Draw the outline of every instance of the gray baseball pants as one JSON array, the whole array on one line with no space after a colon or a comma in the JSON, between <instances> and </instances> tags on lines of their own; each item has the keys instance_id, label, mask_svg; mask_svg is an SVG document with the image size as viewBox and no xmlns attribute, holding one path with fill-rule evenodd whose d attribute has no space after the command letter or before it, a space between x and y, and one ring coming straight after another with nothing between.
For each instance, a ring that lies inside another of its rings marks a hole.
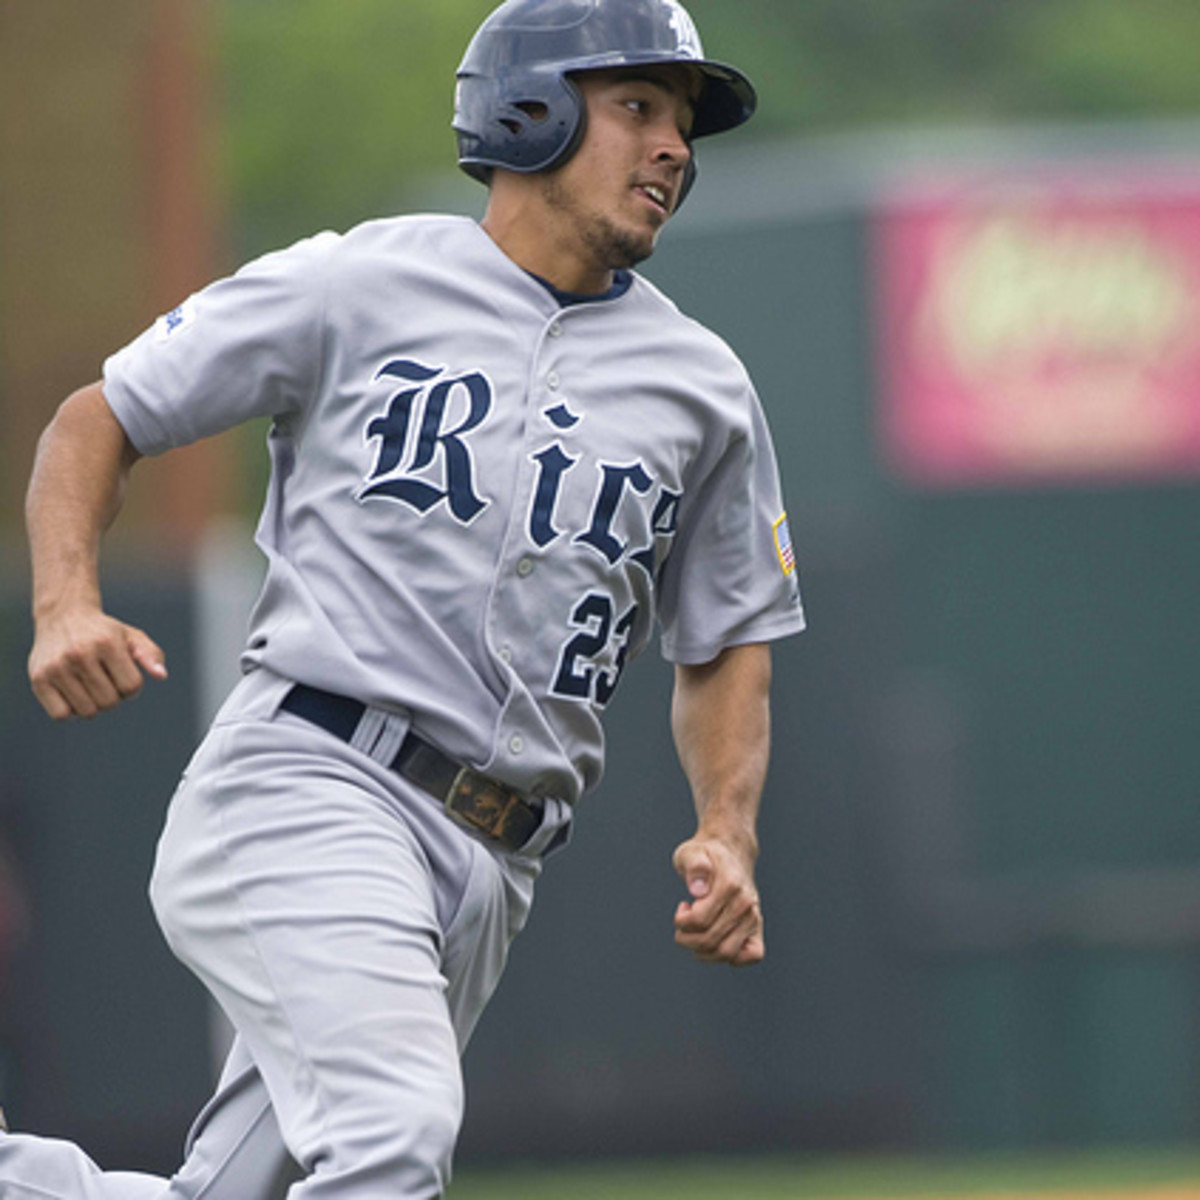
<instances>
[{"instance_id":1,"label":"gray baseball pants","mask_svg":"<svg viewBox=\"0 0 1200 1200\"><path fill-rule=\"evenodd\" d=\"M564 805L550 804L545 824L520 854L499 852L450 820L434 800L352 746L277 708L289 682L257 670L236 689L187 769L170 807L150 889L155 912L173 952L197 974L227 1014L238 1034L216 1093L189 1134L184 1165L173 1179L101 1170L74 1144L20 1134L0 1135L0 1195L9 1200L272 1200L286 1193L290 1200L429 1200L444 1193L463 1110L460 1054L502 971L509 944L527 918L542 851L569 817Z\"/></svg>"}]
</instances>

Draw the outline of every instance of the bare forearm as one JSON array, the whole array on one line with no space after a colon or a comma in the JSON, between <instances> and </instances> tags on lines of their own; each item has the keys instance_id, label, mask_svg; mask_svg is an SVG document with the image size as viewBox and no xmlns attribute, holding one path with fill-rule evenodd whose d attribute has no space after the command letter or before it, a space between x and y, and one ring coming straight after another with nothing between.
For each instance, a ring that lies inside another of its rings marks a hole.
<instances>
[{"instance_id":1,"label":"bare forearm","mask_svg":"<svg viewBox=\"0 0 1200 1200\"><path fill-rule=\"evenodd\" d=\"M136 455L109 409L98 383L76 392L62 405L40 439L26 498L26 518L33 576L33 609L36 619L62 607L86 604L99 606L98 562L101 537L121 508L129 469Z\"/></svg>"},{"instance_id":2,"label":"bare forearm","mask_svg":"<svg viewBox=\"0 0 1200 1200\"><path fill-rule=\"evenodd\" d=\"M693 792L697 814L697 833L675 849L674 864L686 887L690 898L679 905L675 915L676 941L704 961L744 966L759 962L765 954L762 913L754 875L758 848L756 823L767 767L770 731L769 707L770 653L765 644L732 648L705 666L679 667L671 717L678 753Z\"/></svg>"},{"instance_id":3,"label":"bare forearm","mask_svg":"<svg viewBox=\"0 0 1200 1200\"><path fill-rule=\"evenodd\" d=\"M674 734L680 760L692 788L700 830L742 846L752 858L757 852L756 822L769 759L770 727L769 694L771 671L769 648L763 644L732 648L708 665L678 669L672 716Z\"/></svg>"},{"instance_id":4,"label":"bare forearm","mask_svg":"<svg viewBox=\"0 0 1200 1200\"><path fill-rule=\"evenodd\" d=\"M163 652L144 632L108 616L102 609L99 581L99 552L102 535L120 510L130 469L137 455L107 404L99 383L77 391L62 405L41 438L25 502L32 568L35 638L29 661L30 682L39 701L54 719L93 716L140 692L144 673L160 679L167 677Z\"/></svg>"}]
</instances>

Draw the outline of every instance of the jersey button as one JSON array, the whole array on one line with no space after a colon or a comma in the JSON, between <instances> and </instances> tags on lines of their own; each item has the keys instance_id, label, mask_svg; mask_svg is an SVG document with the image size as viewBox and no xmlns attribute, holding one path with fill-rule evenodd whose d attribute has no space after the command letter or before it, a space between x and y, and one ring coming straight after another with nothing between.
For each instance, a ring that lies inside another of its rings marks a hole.
<instances>
[{"instance_id":1,"label":"jersey button","mask_svg":"<svg viewBox=\"0 0 1200 1200\"><path fill-rule=\"evenodd\" d=\"M534 569L534 564L532 559L528 557L523 557L518 562L516 568L517 574L524 579L531 575Z\"/></svg>"},{"instance_id":2,"label":"jersey button","mask_svg":"<svg viewBox=\"0 0 1200 1200\"><path fill-rule=\"evenodd\" d=\"M512 647L506 644L501 647L499 651L499 658L506 664L511 664L513 657Z\"/></svg>"},{"instance_id":3,"label":"jersey button","mask_svg":"<svg viewBox=\"0 0 1200 1200\"><path fill-rule=\"evenodd\" d=\"M509 740L509 748L512 754L519 755L523 752L525 744L522 736L518 734L513 734Z\"/></svg>"},{"instance_id":4,"label":"jersey button","mask_svg":"<svg viewBox=\"0 0 1200 1200\"><path fill-rule=\"evenodd\" d=\"M562 324L557 321L551 325L548 332L552 338L558 338L562 336L564 331Z\"/></svg>"},{"instance_id":5,"label":"jersey button","mask_svg":"<svg viewBox=\"0 0 1200 1200\"><path fill-rule=\"evenodd\" d=\"M560 375L556 371L551 371L546 378L546 383L550 390L558 390L561 383Z\"/></svg>"}]
</instances>

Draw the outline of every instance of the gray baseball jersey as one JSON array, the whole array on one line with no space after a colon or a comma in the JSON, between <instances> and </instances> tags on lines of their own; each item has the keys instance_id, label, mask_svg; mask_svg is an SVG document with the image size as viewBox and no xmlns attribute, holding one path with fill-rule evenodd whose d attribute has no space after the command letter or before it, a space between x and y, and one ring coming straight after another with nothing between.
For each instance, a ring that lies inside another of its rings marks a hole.
<instances>
[{"instance_id":1,"label":"gray baseball jersey","mask_svg":"<svg viewBox=\"0 0 1200 1200\"><path fill-rule=\"evenodd\" d=\"M343 236L326 233L258 260L189 299L105 364L105 396L137 450L152 455L261 416L270 417L271 483L256 539L268 558L268 577L252 618L243 665L263 664L282 676L413 714L415 726L444 750L529 793L573 801L599 781L604 756L600 719L628 662L645 647L657 621L668 660L701 663L731 645L775 639L803 628L802 608L770 436L750 380L734 353L638 275L608 298L564 307L543 284L520 269L469 218L419 216L368 222Z\"/></svg>"}]
</instances>

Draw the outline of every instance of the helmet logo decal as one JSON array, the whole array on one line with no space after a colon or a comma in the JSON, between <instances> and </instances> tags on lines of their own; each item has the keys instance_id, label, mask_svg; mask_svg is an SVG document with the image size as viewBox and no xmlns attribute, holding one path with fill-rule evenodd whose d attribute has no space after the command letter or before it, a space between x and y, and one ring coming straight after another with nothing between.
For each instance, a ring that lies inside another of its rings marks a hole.
<instances>
[{"instance_id":1,"label":"helmet logo decal","mask_svg":"<svg viewBox=\"0 0 1200 1200\"><path fill-rule=\"evenodd\" d=\"M698 31L691 16L679 3L669 0L669 4L671 11L670 24L677 37L677 53L683 56L698 59L703 58L703 52Z\"/></svg>"}]
</instances>

